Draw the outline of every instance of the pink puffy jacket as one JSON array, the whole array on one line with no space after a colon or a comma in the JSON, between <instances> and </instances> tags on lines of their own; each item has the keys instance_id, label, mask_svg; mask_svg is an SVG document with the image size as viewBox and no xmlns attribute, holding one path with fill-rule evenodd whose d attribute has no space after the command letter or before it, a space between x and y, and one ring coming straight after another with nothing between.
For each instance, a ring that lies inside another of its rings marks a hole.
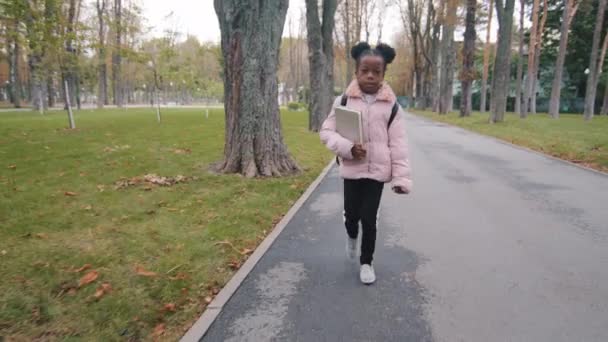
<instances>
[{"instance_id":1,"label":"pink puffy jacket","mask_svg":"<svg viewBox=\"0 0 608 342\"><path fill-rule=\"evenodd\" d=\"M341 97L337 98L328 117L323 124L320 133L321 140L329 149L342 159L340 166L340 174L343 179L357 179L368 178L383 182L393 182L393 186L399 186L411 191L412 187L408 154L407 140L402 109L400 108L391 126L387 129L392 107L396 100L396 96L388 84L384 83L376 96L376 100L369 105L364 99L356 79L349 86L345 93L348 97L347 107L361 112L362 114L364 148L367 150L366 158L358 161L353 159L351 151L354 144L337 133L334 108L340 105Z\"/></svg>"}]
</instances>

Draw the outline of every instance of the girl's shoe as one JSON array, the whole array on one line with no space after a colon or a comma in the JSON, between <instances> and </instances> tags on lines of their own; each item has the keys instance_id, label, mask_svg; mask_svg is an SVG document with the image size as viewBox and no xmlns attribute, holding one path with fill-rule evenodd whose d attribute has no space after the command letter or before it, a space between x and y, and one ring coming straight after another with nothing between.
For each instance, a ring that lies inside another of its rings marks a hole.
<instances>
[{"instance_id":1,"label":"girl's shoe","mask_svg":"<svg viewBox=\"0 0 608 342\"><path fill-rule=\"evenodd\" d=\"M360 276L361 282L367 285L373 284L375 282L376 278L374 270L372 265L366 264L361 265Z\"/></svg>"}]
</instances>

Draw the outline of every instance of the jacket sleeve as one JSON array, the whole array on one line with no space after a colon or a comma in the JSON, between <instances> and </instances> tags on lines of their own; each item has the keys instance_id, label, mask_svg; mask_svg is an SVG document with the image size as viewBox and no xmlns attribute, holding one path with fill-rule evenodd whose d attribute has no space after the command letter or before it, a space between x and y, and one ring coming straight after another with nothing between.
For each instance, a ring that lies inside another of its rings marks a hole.
<instances>
[{"instance_id":1,"label":"jacket sleeve","mask_svg":"<svg viewBox=\"0 0 608 342\"><path fill-rule=\"evenodd\" d=\"M404 113L400 106L400 108L394 120L389 129L389 144L391 159L391 168L392 172L393 186L398 186L407 189L410 193L412 189L411 171L408 150L408 145L404 119L403 117Z\"/></svg>"},{"instance_id":2,"label":"jacket sleeve","mask_svg":"<svg viewBox=\"0 0 608 342\"><path fill-rule=\"evenodd\" d=\"M354 144L336 132L335 108L340 105L341 98L337 97L327 118L324 122L320 131L320 137L323 144L335 154L344 159L353 159L351 150Z\"/></svg>"}]
</instances>

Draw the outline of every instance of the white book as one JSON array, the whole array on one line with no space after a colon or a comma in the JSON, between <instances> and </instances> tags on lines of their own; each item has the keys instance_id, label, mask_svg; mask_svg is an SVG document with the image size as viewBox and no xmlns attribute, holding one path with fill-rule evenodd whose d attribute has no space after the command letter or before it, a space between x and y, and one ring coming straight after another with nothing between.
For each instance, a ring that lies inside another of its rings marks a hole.
<instances>
[{"instance_id":1,"label":"white book","mask_svg":"<svg viewBox=\"0 0 608 342\"><path fill-rule=\"evenodd\" d=\"M347 108L347 107L340 106L335 108L336 126L336 130L338 134L352 142L362 144L363 140L362 123L361 112Z\"/></svg>"}]
</instances>

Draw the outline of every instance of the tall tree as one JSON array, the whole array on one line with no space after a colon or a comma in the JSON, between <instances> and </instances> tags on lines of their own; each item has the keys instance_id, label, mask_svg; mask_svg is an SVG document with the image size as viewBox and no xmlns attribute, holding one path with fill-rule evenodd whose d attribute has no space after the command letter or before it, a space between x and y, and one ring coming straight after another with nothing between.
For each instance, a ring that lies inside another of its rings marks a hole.
<instances>
[{"instance_id":1,"label":"tall tree","mask_svg":"<svg viewBox=\"0 0 608 342\"><path fill-rule=\"evenodd\" d=\"M454 32L457 19L458 1L456 0L447 0L445 19L443 26L441 53L440 91L439 110L439 114L445 114L451 110L453 98L452 97L453 87L454 59Z\"/></svg>"},{"instance_id":2,"label":"tall tree","mask_svg":"<svg viewBox=\"0 0 608 342\"><path fill-rule=\"evenodd\" d=\"M76 40L76 27L78 19L78 11L77 10L80 4L80 0L69 0L67 19L65 30L63 36L65 48L65 54L62 65L63 70L62 85L64 96L65 109L71 111L70 105L77 104L78 108L80 108L80 101L78 98L78 93L79 89L78 84L77 65L78 61L77 57Z\"/></svg>"},{"instance_id":3,"label":"tall tree","mask_svg":"<svg viewBox=\"0 0 608 342\"><path fill-rule=\"evenodd\" d=\"M494 67L492 87L492 114L489 121L493 123L504 121L504 114L506 110L506 102L508 93L508 89L510 81L511 47L511 42L514 6L515 0L495 0L496 9L499 27L497 45L497 52Z\"/></svg>"},{"instance_id":4,"label":"tall tree","mask_svg":"<svg viewBox=\"0 0 608 342\"><path fill-rule=\"evenodd\" d=\"M466 27L464 35L463 58L463 66L460 78L462 85L460 115L461 117L470 116L472 109L472 83L475 78L474 61L476 33L475 27L476 21L475 17L477 5L477 0L467 0L466 5L467 6L465 23Z\"/></svg>"},{"instance_id":5,"label":"tall tree","mask_svg":"<svg viewBox=\"0 0 608 342\"><path fill-rule=\"evenodd\" d=\"M516 75L516 87L515 108L515 112L519 113L521 109L522 93L523 61L524 63L524 30L525 8L525 0L520 0L520 6L519 29L519 33L518 38L519 42L518 57L518 61Z\"/></svg>"},{"instance_id":6,"label":"tall tree","mask_svg":"<svg viewBox=\"0 0 608 342\"><path fill-rule=\"evenodd\" d=\"M224 87L226 115L224 159L217 168L222 173L241 173L247 177L288 175L300 170L292 158L283 142L278 104L278 86L277 73L280 43L289 0L262 0L256 1L214 0L214 5L220 24L222 53L224 64Z\"/></svg>"},{"instance_id":7,"label":"tall tree","mask_svg":"<svg viewBox=\"0 0 608 342\"><path fill-rule=\"evenodd\" d=\"M584 120L590 120L593 118L594 114L595 99L596 95L598 76L601 72L598 67L602 61L598 61L598 53L600 38L601 40L602 28L607 0L599 0L598 10L596 20L592 43L592 50L590 54L587 81L587 86L585 95Z\"/></svg>"},{"instance_id":8,"label":"tall tree","mask_svg":"<svg viewBox=\"0 0 608 342\"><path fill-rule=\"evenodd\" d=\"M521 118L526 118L530 109L530 101L532 98L532 92L536 92L535 85L535 80L536 76L535 71L535 55L537 51L537 47L539 12L540 0L533 0L532 17L532 25L530 33L530 38L528 50L528 66L526 82L524 89L523 100L520 115Z\"/></svg>"},{"instance_id":9,"label":"tall tree","mask_svg":"<svg viewBox=\"0 0 608 342\"><path fill-rule=\"evenodd\" d=\"M539 86L539 82L540 60L542 50L541 49L543 42L543 34L545 27L548 15L548 0L543 0L543 13L540 20L540 24L537 31L536 45L536 49L534 58L534 74L533 83L530 102L530 111L532 114L536 114L536 105L537 91L536 91Z\"/></svg>"},{"instance_id":10,"label":"tall tree","mask_svg":"<svg viewBox=\"0 0 608 342\"><path fill-rule=\"evenodd\" d=\"M322 0L322 22L319 17L318 0L306 0L307 25L309 54L311 94L309 104L309 128L311 131L318 132L326 116L329 112L332 106L334 83L334 77L333 73L334 63L334 54L333 33L335 24L334 20L337 4L336 0Z\"/></svg>"},{"instance_id":11,"label":"tall tree","mask_svg":"<svg viewBox=\"0 0 608 342\"><path fill-rule=\"evenodd\" d=\"M121 71L122 33L123 29L122 16L122 0L114 0L113 13L114 19L113 23L114 35L114 47L112 51L112 88L114 99L114 104L120 107L123 105L123 88Z\"/></svg>"},{"instance_id":12,"label":"tall tree","mask_svg":"<svg viewBox=\"0 0 608 342\"><path fill-rule=\"evenodd\" d=\"M96 8L98 23L98 44L97 48L98 58L98 86L97 107L101 108L108 103L107 88L107 75L106 52L105 35L106 37L106 25L105 21L106 11L106 0L96 0Z\"/></svg>"},{"instance_id":13,"label":"tall tree","mask_svg":"<svg viewBox=\"0 0 608 342\"><path fill-rule=\"evenodd\" d=\"M439 112L440 86L439 57L440 59L440 40L441 26L444 20L445 4L445 0L439 0L438 12L432 12L435 16L435 20L433 25L431 43L431 58L430 87L430 98L432 102L432 110L435 112Z\"/></svg>"},{"instance_id":14,"label":"tall tree","mask_svg":"<svg viewBox=\"0 0 608 342\"><path fill-rule=\"evenodd\" d=\"M486 105L487 93L487 86L489 71L489 65L491 49L490 39L491 35L493 16L493 6L494 8L493 0L489 0L488 17L488 22L486 32L486 40L484 49L483 64L483 69L481 89L480 110L482 113L486 112L487 104Z\"/></svg>"},{"instance_id":15,"label":"tall tree","mask_svg":"<svg viewBox=\"0 0 608 342\"><path fill-rule=\"evenodd\" d=\"M402 0L398 2L404 31L408 33L410 43L412 47L412 57L414 68L415 107L418 109L423 109L426 103L424 96L424 84L425 76L423 55L421 49L421 36L423 12L424 3L422 1L412 0Z\"/></svg>"},{"instance_id":16,"label":"tall tree","mask_svg":"<svg viewBox=\"0 0 608 342\"><path fill-rule=\"evenodd\" d=\"M572 20L576 13L580 2L575 2L575 0L564 0L565 4L564 5L563 14L560 32L561 32L559 50L554 69L554 77L552 85L552 89L549 108L549 114L554 118L559 118L560 98L561 94L562 78L567 49L569 33Z\"/></svg>"}]
</instances>

